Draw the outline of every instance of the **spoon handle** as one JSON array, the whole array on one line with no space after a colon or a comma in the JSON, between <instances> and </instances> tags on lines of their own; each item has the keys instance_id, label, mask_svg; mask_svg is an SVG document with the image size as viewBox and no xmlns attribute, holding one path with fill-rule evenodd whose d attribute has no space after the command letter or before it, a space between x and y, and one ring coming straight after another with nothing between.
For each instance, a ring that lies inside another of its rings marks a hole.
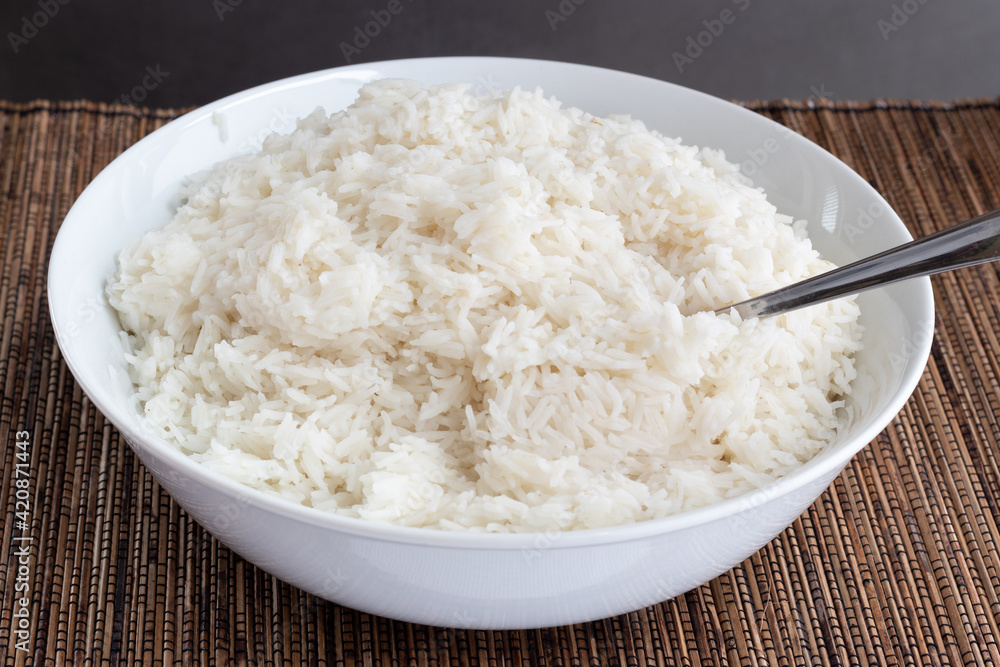
<instances>
[{"instance_id":1,"label":"spoon handle","mask_svg":"<svg viewBox=\"0 0 1000 667\"><path fill-rule=\"evenodd\" d=\"M763 295L716 310L718 314L734 308L742 318L767 317L911 278L926 276L1000 259L1000 208L940 231L872 256Z\"/></svg>"}]
</instances>

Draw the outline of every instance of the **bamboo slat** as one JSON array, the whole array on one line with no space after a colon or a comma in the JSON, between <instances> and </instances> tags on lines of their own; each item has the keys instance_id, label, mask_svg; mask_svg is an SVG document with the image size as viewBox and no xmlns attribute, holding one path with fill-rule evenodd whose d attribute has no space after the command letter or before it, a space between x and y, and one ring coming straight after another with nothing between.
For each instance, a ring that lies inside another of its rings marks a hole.
<instances>
[{"instance_id":1,"label":"bamboo slat","mask_svg":"<svg viewBox=\"0 0 1000 667\"><path fill-rule=\"evenodd\" d=\"M1000 274L995 264L934 277L938 318L932 356L915 393L892 424L852 462L822 497L770 544L728 573L675 599L619 617L569 627L493 632L425 627L378 618L314 598L262 572L216 541L171 500L133 456L120 436L80 391L59 355L47 313L45 282L48 254L59 225L74 200L100 169L137 140L178 115L178 111L40 101L28 104L0 103L0 309L0 447L1 457L0 653L6 664L123 664L692 665L862 665L995 664L1000 662L1000 423L1000 298ZM1000 205L1000 102L982 99L935 105L892 100L846 104L812 100L746 104L830 149L876 188L919 236ZM19 597L29 596L29 640L18 649ZM30 513L19 515L15 501L19 487L30 490ZM19 562L21 544L29 545L29 564ZM27 432L28 447L18 447L18 432Z\"/></svg>"}]
</instances>

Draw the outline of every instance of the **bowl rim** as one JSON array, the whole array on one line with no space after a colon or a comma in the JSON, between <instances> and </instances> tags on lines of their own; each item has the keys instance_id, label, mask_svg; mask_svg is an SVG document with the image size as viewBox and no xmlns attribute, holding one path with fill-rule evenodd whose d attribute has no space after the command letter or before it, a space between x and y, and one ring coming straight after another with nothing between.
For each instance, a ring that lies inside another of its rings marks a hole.
<instances>
[{"instance_id":1,"label":"bowl rim","mask_svg":"<svg viewBox=\"0 0 1000 667\"><path fill-rule=\"evenodd\" d=\"M545 548L564 549L623 543L674 533L726 519L740 512L754 493L779 498L818 479L836 476L858 452L874 440L903 408L918 384L931 349L932 335L914 344L911 359L918 361L908 366L890 403L872 419L868 426L833 449L821 453L770 484L706 506L663 517L599 528L521 532L456 531L425 527L411 527L355 517L344 516L296 503L215 473L155 434L136 431L122 418L123 412L91 391L74 354L65 352L66 333L60 329L55 311L62 298L52 292L51 285L59 264L50 261L46 277L49 315L61 354L77 383L140 458L149 455L166 460L195 481L261 510L309 524L371 539L429 547L501 550L537 549L539 537L556 535ZM117 156L85 187L66 215L66 221L90 188L97 187L115 171L126 168L127 156L167 133L179 131L238 104L263 95L337 79L364 80L378 78L377 71L404 63L410 65L462 64L501 67L507 63L536 64L584 73L599 72L633 80L637 85L669 87L712 102L731 105L734 112L747 114L772 125L780 131L786 127L743 106L675 83L603 67L540 59L481 56L449 56L384 60L335 67L283 78L239 91L193 109L147 135ZM869 183L829 151L795 132L791 137L826 155L844 179L855 182L895 215L893 209ZM910 282L922 282L919 309L929 317L927 328L933 328L934 302L929 277ZM61 226L53 243L50 259L68 242Z\"/></svg>"}]
</instances>

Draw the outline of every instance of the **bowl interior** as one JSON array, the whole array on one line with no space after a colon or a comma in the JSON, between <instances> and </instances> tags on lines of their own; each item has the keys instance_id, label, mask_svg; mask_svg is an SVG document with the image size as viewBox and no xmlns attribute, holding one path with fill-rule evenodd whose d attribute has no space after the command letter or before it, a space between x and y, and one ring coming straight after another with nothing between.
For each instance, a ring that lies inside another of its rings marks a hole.
<instances>
[{"instance_id":1,"label":"bowl interior","mask_svg":"<svg viewBox=\"0 0 1000 667\"><path fill-rule=\"evenodd\" d=\"M297 119L322 106L328 113L350 105L363 82L382 77L413 78L429 84L463 81L479 91L538 86L564 103L600 115L629 114L664 134L680 137L684 143L723 149L784 213L807 220L813 243L828 259L842 264L911 239L903 224L886 203L864 180L827 152L784 127L736 105L671 84L614 71L561 63L495 58L446 58L383 62L347 67L291 78L228 97L182 117L137 143L95 178L67 215L53 247L49 272L50 310L59 346L74 375L97 406L133 443L173 462L191 474L225 487L229 480L214 479L161 440L144 431L121 351L119 324L104 295L104 284L115 268L115 256L128 240L165 223L174 213L177 189L186 177L231 156L257 149L269 131L291 131ZM850 409L849 425L825 452L781 483L788 486L842 467L855 452L873 439L903 405L918 380L928 355L934 312L928 279L902 283L860 296L865 346L858 359L859 376ZM690 520L676 517L667 520L678 526ZM733 511L731 507L705 508L710 512ZM345 522L325 515L311 520ZM706 513L697 510L690 521Z\"/></svg>"}]
</instances>

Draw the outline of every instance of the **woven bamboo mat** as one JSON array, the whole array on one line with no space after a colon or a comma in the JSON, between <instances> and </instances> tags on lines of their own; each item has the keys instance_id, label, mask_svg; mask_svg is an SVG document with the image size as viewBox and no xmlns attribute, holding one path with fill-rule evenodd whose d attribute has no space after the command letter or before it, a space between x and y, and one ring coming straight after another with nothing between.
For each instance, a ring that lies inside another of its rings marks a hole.
<instances>
[{"instance_id":1,"label":"woven bamboo mat","mask_svg":"<svg viewBox=\"0 0 1000 667\"><path fill-rule=\"evenodd\" d=\"M77 386L60 358L47 313L44 278L53 237L73 200L100 169L132 143L178 114L84 103L0 104L0 233L2 325L0 332L0 449L2 456L0 547L0 651L7 664L76 663L143 664L688 665L997 664L1000 660L1000 553L998 549L1000 370L1000 273L990 264L934 278L939 319L932 356L915 394L898 417L807 512L764 549L725 575L673 600L626 615L576 626L527 631L489 632L422 627L378 618L314 598L256 569L213 539L163 492ZM941 106L894 102L862 104L816 102L753 103L749 105L831 150L884 194L917 236L1000 205L1000 101L970 101Z\"/></svg>"}]
</instances>

